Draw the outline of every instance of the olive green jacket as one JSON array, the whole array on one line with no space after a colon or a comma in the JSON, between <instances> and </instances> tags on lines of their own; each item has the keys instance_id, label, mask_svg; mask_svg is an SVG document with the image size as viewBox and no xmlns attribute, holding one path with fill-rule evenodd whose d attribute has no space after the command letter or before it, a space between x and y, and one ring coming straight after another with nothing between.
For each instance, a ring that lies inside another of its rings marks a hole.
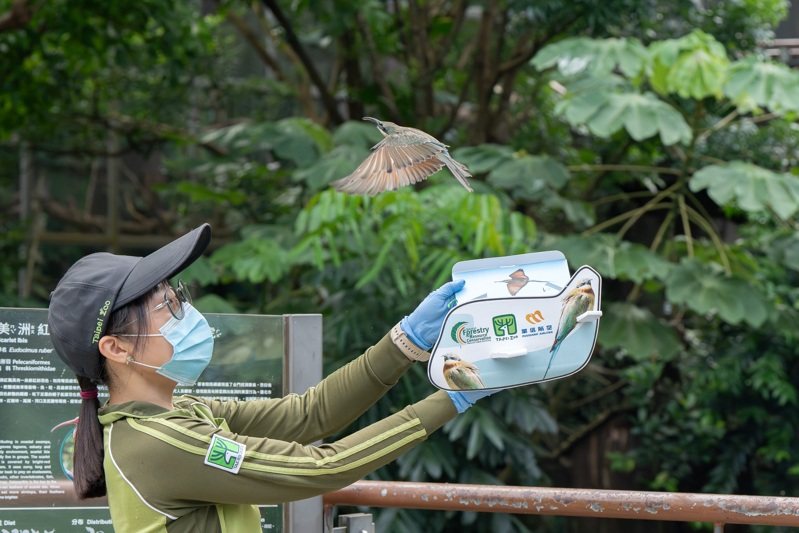
<instances>
[{"instance_id":1,"label":"olive green jacket","mask_svg":"<svg viewBox=\"0 0 799 533\"><path fill-rule=\"evenodd\" d=\"M187 396L175 398L173 411L143 401L103 406L98 413L104 428L104 468L112 520L115 532L261 532L258 505L274 504L311 497L349 485L404 453L458 414L445 392L440 391L388 417L332 443L309 444L344 429L388 391L411 364L387 336L362 355L336 371L302 395L292 394L282 398L251 401L223 401Z\"/></svg>"}]
</instances>

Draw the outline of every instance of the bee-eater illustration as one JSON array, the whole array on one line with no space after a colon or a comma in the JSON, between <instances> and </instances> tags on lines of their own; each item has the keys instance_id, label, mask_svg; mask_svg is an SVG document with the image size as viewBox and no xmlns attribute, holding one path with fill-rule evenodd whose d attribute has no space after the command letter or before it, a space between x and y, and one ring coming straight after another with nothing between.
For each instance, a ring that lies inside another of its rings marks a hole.
<instances>
[{"instance_id":1,"label":"bee-eater illustration","mask_svg":"<svg viewBox=\"0 0 799 533\"><path fill-rule=\"evenodd\" d=\"M463 360L455 354L444 354L444 360L443 375L450 388L457 390L481 389L485 387L480 377L478 368L473 364Z\"/></svg>"},{"instance_id":2,"label":"bee-eater illustration","mask_svg":"<svg viewBox=\"0 0 799 533\"><path fill-rule=\"evenodd\" d=\"M372 153L349 175L332 183L338 191L354 194L376 195L381 192L393 190L422 181L446 166L456 179L469 191L473 191L467 179L471 174L466 166L450 157L447 146L428 134L418 129L400 126L391 122L383 121L370 117L364 117L364 120L374 123L385 137L372 148Z\"/></svg>"},{"instance_id":3,"label":"bee-eater illustration","mask_svg":"<svg viewBox=\"0 0 799 533\"><path fill-rule=\"evenodd\" d=\"M546 286L551 286L557 290L561 288L549 281L539 280L532 280L528 278L523 269L520 268L509 275L509 279L495 281L498 283L506 283L509 292L511 296L514 296L529 283L542 283Z\"/></svg>"},{"instance_id":4,"label":"bee-eater illustration","mask_svg":"<svg viewBox=\"0 0 799 533\"><path fill-rule=\"evenodd\" d=\"M577 325L577 317L588 311L593 309L595 300L595 295L591 285L591 279L584 279L579 282L576 287L569 292L563 300L561 314L558 326L553 344L550 350L550 359L547 369L547 373L556 353L564 339L574 330Z\"/></svg>"}]
</instances>

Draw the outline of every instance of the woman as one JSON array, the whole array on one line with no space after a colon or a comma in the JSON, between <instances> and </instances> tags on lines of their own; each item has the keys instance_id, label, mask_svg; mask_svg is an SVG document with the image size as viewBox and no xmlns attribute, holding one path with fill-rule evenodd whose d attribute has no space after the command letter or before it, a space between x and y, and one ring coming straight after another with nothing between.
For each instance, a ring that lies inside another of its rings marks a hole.
<instances>
[{"instance_id":1,"label":"woman","mask_svg":"<svg viewBox=\"0 0 799 533\"><path fill-rule=\"evenodd\" d=\"M211 237L207 223L143 258L98 252L82 258L68 270L51 295L48 318L52 340L58 354L76 374L83 398L76 435L73 482L81 499L107 494L115 532L261 531L258 504L271 504L312 497L350 484L401 455L488 392L448 393L439 391L397 413L337 441L317 446L308 444L346 427L384 394L415 361L426 361L446 314L463 282L451 282L436 290L373 347L302 395L291 394L283 398L241 402L172 395L177 384L194 385L211 358L214 337L204 317L191 305L189 294L181 283L175 289L166 282L201 256ZM97 399L97 384L107 384L110 400L101 408Z\"/></svg>"}]
</instances>

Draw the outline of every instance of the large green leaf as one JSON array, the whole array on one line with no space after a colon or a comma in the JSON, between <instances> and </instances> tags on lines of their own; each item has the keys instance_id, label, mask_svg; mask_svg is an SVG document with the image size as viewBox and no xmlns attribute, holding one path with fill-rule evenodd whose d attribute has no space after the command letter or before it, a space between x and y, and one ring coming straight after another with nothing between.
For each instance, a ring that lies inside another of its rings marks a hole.
<instances>
[{"instance_id":1,"label":"large green leaf","mask_svg":"<svg viewBox=\"0 0 799 533\"><path fill-rule=\"evenodd\" d=\"M597 234L586 237L574 236L557 238L546 244L563 252L568 259L570 264L575 268L585 264L592 266L604 277L623 280L628 280L638 283L653 279L664 279L668 274L671 264L642 245L620 240L613 235L607 234Z\"/></svg>"},{"instance_id":2,"label":"large green leaf","mask_svg":"<svg viewBox=\"0 0 799 533\"><path fill-rule=\"evenodd\" d=\"M226 148L231 155L247 155L266 150L273 152L278 159L289 161L299 167L310 165L331 146L330 134L318 126L304 119L289 118L278 122L247 123L245 122L211 131L202 137L202 141Z\"/></svg>"},{"instance_id":3,"label":"large green leaf","mask_svg":"<svg viewBox=\"0 0 799 533\"><path fill-rule=\"evenodd\" d=\"M640 74L646 67L649 59L647 51L637 39L624 38L594 39L582 37L577 37L563 40L545 47L538 52L531 62L539 71L556 65L561 73L568 76L586 72L592 75L605 75L618 68L622 72L628 77L633 78Z\"/></svg>"},{"instance_id":4,"label":"large green leaf","mask_svg":"<svg viewBox=\"0 0 799 533\"><path fill-rule=\"evenodd\" d=\"M208 258L203 256L194 261L191 265L181 272L180 279L186 283L204 286L218 283L219 277L217 273L212 267Z\"/></svg>"},{"instance_id":5,"label":"large green leaf","mask_svg":"<svg viewBox=\"0 0 799 533\"><path fill-rule=\"evenodd\" d=\"M709 96L722 97L722 89L726 80L729 63L724 46L711 36L698 29L684 37L654 42L649 48L652 58L652 71L650 77L650 82L655 90L662 94L675 93L683 97L701 99Z\"/></svg>"},{"instance_id":6,"label":"large green leaf","mask_svg":"<svg viewBox=\"0 0 799 533\"><path fill-rule=\"evenodd\" d=\"M768 247L768 252L770 256L792 270L799 271L799 233L794 232L792 235L779 237L773 240Z\"/></svg>"},{"instance_id":7,"label":"large green leaf","mask_svg":"<svg viewBox=\"0 0 799 533\"><path fill-rule=\"evenodd\" d=\"M534 199L549 187L557 189L562 187L569 181L569 172L561 163L548 156L537 156L524 155L505 161L489 173L488 181L495 186L507 190L516 198Z\"/></svg>"},{"instance_id":8,"label":"large green leaf","mask_svg":"<svg viewBox=\"0 0 799 533\"><path fill-rule=\"evenodd\" d=\"M594 225L596 222L595 206L587 202L580 200L575 200L556 194L546 197L546 202L541 205L545 212L559 216L564 216L568 220L577 228L587 228ZM568 194L568 187L561 192Z\"/></svg>"},{"instance_id":9,"label":"large green leaf","mask_svg":"<svg viewBox=\"0 0 799 533\"><path fill-rule=\"evenodd\" d=\"M659 134L664 145L671 145L679 142L685 144L689 143L692 137L691 129L681 114L669 104L659 99L652 93L603 93L599 91L581 93L566 101L558 108L572 125L586 125L593 134L602 137L609 137L623 128L638 142Z\"/></svg>"},{"instance_id":10,"label":"large green leaf","mask_svg":"<svg viewBox=\"0 0 799 533\"><path fill-rule=\"evenodd\" d=\"M306 119L288 118L278 122L273 129L269 128L265 130L266 138L275 154L278 158L291 161L298 167L306 166L316 161L318 157L332 146L329 133L319 126Z\"/></svg>"},{"instance_id":11,"label":"large green leaf","mask_svg":"<svg viewBox=\"0 0 799 533\"><path fill-rule=\"evenodd\" d=\"M777 173L750 163L739 161L733 161L723 165L712 165L702 168L693 175L689 184L693 191L707 190L710 197L721 206L730 204L749 212L760 212L769 208L782 219L790 218L799 208L799 178L790 174Z\"/></svg>"},{"instance_id":12,"label":"large green leaf","mask_svg":"<svg viewBox=\"0 0 799 533\"><path fill-rule=\"evenodd\" d=\"M312 140L316 145L319 152L323 153L332 149L334 143L331 134L322 126L306 118L296 117L290 117L280 120L277 124L279 129L289 137L294 137Z\"/></svg>"},{"instance_id":13,"label":"large green leaf","mask_svg":"<svg viewBox=\"0 0 799 533\"><path fill-rule=\"evenodd\" d=\"M766 108L774 112L799 111L799 73L783 64L763 61L751 56L732 64L729 70L729 78L724 87L724 91L742 111L749 111L758 108Z\"/></svg>"},{"instance_id":14,"label":"large green leaf","mask_svg":"<svg viewBox=\"0 0 799 533\"><path fill-rule=\"evenodd\" d=\"M335 145L348 145L366 148L370 148L379 141L382 137L379 131L371 123L351 121L348 121L337 128L333 135L332 140Z\"/></svg>"},{"instance_id":15,"label":"large green leaf","mask_svg":"<svg viewBox=\"0 0 799 533\"><path fill-rule=\"evenodd\" d=\"M241 312L236 307L227 300L215 294L206 294L197 299L192 302L193 306L204 313L228 313L232 314Z\"/></svg>"},{"instance_id":16,"label":"large green leaf","mask_svg":"<svg viewBox=\"0 0 799 533\"><path fill-rule=\"evenodd\" d=\"M797 391L790 378L790 373L781 358L774 353L767 353L753 362L751 369L751 383L753 388L766 398L774 398L780 406L797 403Z\"/></svg>"},{"instance_id":17,"label":"large green leaf","mask_svg":"<svg viewBox=\"0 0 799 533\"><path fill-rule=\"evenodd\" d=\"M204 202L208 202L234 206L240 205L245 202L247 198L245 194L241 191L216 187L210 187L203 184L190 181L182 181L175 184L175 190L186 195L193 202L199 203Z\"/></svg>"},{"instance_id":18,"label":"large green leaf","mask_svg":"<svg viewBox=\"0 0 799 533\"><path fill-rule=\"evenodd\" d=\"M304 182L313 190L318 190L326 186L333 181L345 177L354 170L368 154L363 148L345 144L335 148L310 166L299 169L291 175L295 181Z\"/></svg>"},{"instance_id":19,"label":"large green leaf","mask_svg":"<svg viewBox=\"0 0 799 533\"><path fill-rule=\"evenodd\" d=\"M558 102L555 107L556 113L561 114L573 125L579 125L585 122L601 108L605 105L610 95L629 90L629 86L622 77L614 75L579 78L569 82L567 92L564 99Z\"/></svg>"},{"instance_id":20,"label":"large green leaf","mask_svg":"<svg viewBox=\"0 0 799 533\"><path fill-rule=\"evenodd\" d=\"M456 148L452 153L452 156L459 161L468 166L472 173L476 174L488 172L493 170L503 163L513 158L513 151L511 147L505 145L491 144L489 143L476 146Z\"/></svg>"},{"instance_id":21,"label":"large green leaf","mask_svg":"<svg viewBox=\"0 0 799 533\"><path fill-rule=\"evenodd\" d=\"M289 267L289 257L286 251L275 241L271 239L258 237L252 237L225 245L216 251L211 258L211 264L234 274L235 278L257 284L265 281L276 282L283 276Z\"/></svg>"},{"instance_id":22,"label":"large green leaf","mask_svg":"<svg viewBox=\"0 0 799 533\"><path fill-rule=\"evenodd\" d=\"M632 357L639 360L647 359L653 356L657 356L662 359L669 359L680 350L681 346L674 329L653 315L649 310L627 303L617 303L613 302L603 306L603 313L602 324L599 330L599 341L604 347L622 348Z\"/></svg>"},{"instance_id":23,"label":"large green leaf","mask_svg":"<svg viewBox=\"0 0 799 533\"><path fill-rule=\"evenodd\" d=\"M667 281L666 296L673 303L683 305L703 315L714 315L731 324L738 324L744 322L755 327L761 326L768 318L768 304L763 292L750 282L736 277L727 276L715 265L704 264L694 259L683 259L680 265L672 269Z\"/></svg>"}]
</instances>

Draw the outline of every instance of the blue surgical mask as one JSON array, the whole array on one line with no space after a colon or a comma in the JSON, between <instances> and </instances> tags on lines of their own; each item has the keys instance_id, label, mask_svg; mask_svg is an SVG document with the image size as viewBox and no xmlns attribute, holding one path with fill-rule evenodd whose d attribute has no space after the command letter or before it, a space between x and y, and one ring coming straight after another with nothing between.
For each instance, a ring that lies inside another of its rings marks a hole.
<instances>
[{"instance_id":1,"label":"blue surgical mask","mask_svg":"<svg viewBox=\"0 0 799 533\"><path fill-rule=\"evenodd\" d=\"M213 333L204 316L190 304L183 302L184 317L179 320L173 317L159 329L160 334L148 334L144 336L163 336L173 347L173 354L170 360L159 367L139 362L129 358L128 362L155 369L160 374L184 386L194 385L211 360L214 342Z\"/></svg>"}]
</instances>

